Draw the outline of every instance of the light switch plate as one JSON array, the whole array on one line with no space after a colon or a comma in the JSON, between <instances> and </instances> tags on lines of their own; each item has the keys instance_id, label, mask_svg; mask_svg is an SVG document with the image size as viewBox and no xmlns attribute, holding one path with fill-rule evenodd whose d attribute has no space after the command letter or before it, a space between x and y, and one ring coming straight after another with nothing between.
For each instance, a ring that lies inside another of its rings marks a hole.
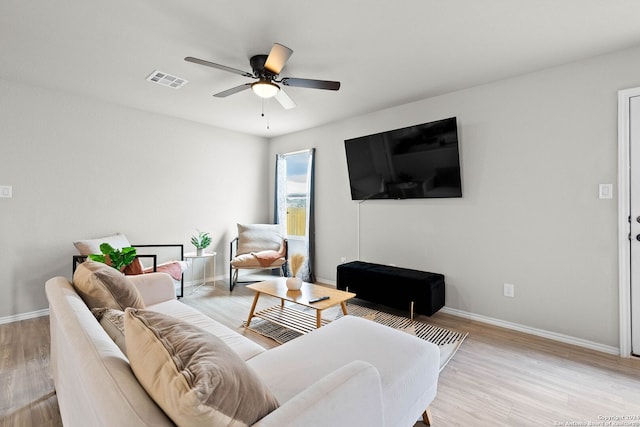
<instances>
[{"instance_id":1,"label":"light switch plate","mask_svg":"<svg viewBox=\"0 0 640 427\"><path fill-rule=\"evenodd\" d=\"M513 298L515 295L514 289L514 285L509 283L504 283L504 289L503 293L505 297L508 297Z\"/></svg>"},{"instance_id":2,"label":"light switch plate","mask_svg":"<svg viewBox=\"0 0 640 427\"><path fill-rule=\"evenodd\" d=\"M613 197L613 184L599 184L599 198L602 199L612 199Z\"/></svg>"},{"instance_id":3,"label":"light switch plate","mask_svg":"<svg viewBox=\"0 0 640 427\"><path fill-rule=\"evenodd\" d=\"M12 186L0 186L0 198L12 198Z\"/></svg>"}]
</instances>

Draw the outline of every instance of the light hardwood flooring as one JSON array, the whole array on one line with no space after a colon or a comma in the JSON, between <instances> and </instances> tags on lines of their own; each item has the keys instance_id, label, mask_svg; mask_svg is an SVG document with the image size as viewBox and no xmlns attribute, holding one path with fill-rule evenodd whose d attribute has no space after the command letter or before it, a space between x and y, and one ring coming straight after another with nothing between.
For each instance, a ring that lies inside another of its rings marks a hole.
<instances>
[{"instance_id":1,"label":"light hardwood flooring","mask_svg":"<svg viewBox=\"0 0 640 427\"><path fill-rule=\"evenodd\" d=\"M0 325L0 427L26 426L62 426L59 411L52 380L49 374L49 317L38 318Z\"/></svg>"},{"instance_id":2,"label":"light hardwood flooring","mask_svg":"<svg viewBox=\"0 0 640 427\"><path fill-rule=\"evenodd\" d=\"M417 315L417 319L448 328L469 332L467 339L440 375L438 395L430 407L435 426L529 426L606 425L607 417L619 417L609 425L640 425L640 359L625 359L437 312L433 317ZM0 325L0 426L61 426L53 384L48 374L49 346L47 317ZM273 347L278 344L240 327L248 314L254 293L239 284L230 295L227 283L218 282L215 288L210 283L193 294L187 289L183 301L266 347ZM265 296L260 298L258 310L278 301Z\"/></svg>"}]
</instances>

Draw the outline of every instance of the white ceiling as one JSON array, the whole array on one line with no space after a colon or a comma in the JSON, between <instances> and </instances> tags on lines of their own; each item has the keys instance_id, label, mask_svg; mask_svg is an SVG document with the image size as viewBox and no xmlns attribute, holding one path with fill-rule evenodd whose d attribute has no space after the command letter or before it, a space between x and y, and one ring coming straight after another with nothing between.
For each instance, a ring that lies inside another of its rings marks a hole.
<instances>
[{"instance_id":1,"label":"white ceiling","mask_svg":"<svg viewBox=\"0 0 640 427\"><path fill-rule=\"evenodd\" d=\"M0 4L0 75L2 79L70 92L115 103L261 136L271 137L310 128L321 124L617 50L640 44L640 0L446 0L358 1L354 0L292 1L137 0L100 2L81 0L46 1L2 0ZM273 42L282 43L295 51L280 76L342 81L339 92L289 87L286 92L299 106L286 111L273 99L265 107L271 129L267 130L267 120L261 117L262 101L249 90L224 98L213 98L212 94L252 80L245 77L183 61L184 56L193 56L251 72L248 59L255 54L268 54ZM177 91L144 80L155 69L187 79L189 83Z\"/></svg>"}]
</instances>

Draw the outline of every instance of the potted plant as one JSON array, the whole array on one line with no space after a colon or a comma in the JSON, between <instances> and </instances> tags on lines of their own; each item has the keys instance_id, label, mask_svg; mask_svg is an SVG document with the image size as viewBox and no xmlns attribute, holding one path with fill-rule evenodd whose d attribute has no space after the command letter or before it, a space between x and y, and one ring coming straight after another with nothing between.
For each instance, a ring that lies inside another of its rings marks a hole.
<instances>
[{"instance_id":1,"label":"potted plant","mask_svg":"<svg viewBox=\"0 0 640 427\"><path fill-rule=\"evenodd\" d=\"M132 263L136 256L136 249L133 247L127 247L120 249L115 249L108 243L101 243L100 248L102 254L93 254L87 255L91 260L104 263L111 266L119 271L121 271L127 266Z\"/></svg>"},{"instance_id":2,"label":"potted plant","mask_svg":"<svg viewBox=\"0 0 640 427\"><path fill-rule=\"evenodd\" d=\"M208 247L211 243L211 238L208 232L202 232L197 229L198 234L191 237L191 242L195 247L197 256L202 256L204 253L204 249Z\"/></svg>"}]
</instances>

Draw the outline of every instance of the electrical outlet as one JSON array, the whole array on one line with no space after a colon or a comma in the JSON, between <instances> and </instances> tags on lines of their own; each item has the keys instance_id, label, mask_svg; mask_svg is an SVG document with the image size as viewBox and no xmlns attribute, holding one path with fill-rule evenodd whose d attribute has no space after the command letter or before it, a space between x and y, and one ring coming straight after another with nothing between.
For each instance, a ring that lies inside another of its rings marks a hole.
<instances>
[{"instance_id":1,"label":"electrical outlet","mask_svg":"<svg viewBox=\"0 0 640 427\"><path fill-rule=\"evenodd\" d=\"M612 199L613 197L613 184L599 184L599 198L602 199Z\"/></svg>"},{"instance_id":2,"label":"electrical outlet","mask_svg":"<svg viewBox=\"0 0 640 427\"><path fill-rule=\"evenodd\" d=\"M504 296L513 298L515 296L514 291L514 285L509 283L504 283Z\"/></svg>"},{"instance_id":3,"label":"electrical outlet","mask_svg":"<svg viewBox=\"0 0 640 427\"><path fill-rule=\"evenodd\" d=\"M12 198L12 186L0 186L0 198Z\"/></svg>"},{"instance_id":4,"label":"electrical outlet","mask_svg":"<svg viewBox=\"0 0 640 427\"><path fill-rule=\"evenodd\" d=\"M341 257L340 262L342 264L346 263L347 260L346 257Z\"/></svg>"}]
</instances>

